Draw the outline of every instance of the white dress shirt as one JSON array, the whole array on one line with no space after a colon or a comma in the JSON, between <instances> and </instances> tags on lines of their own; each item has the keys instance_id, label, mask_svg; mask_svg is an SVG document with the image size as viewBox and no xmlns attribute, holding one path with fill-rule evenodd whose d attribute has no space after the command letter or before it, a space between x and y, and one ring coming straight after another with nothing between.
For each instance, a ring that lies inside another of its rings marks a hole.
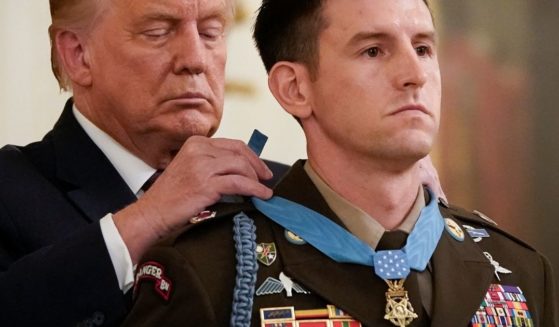
<instances>
[{"instance_id":1,"label":"white dress shirt","mask_svg":"<svg viewBox=\"0 0 559 327\"><path fill-rule=\"evenodd\" d=\"M73 113L78 122L90 138L105 155L117 171L134 194L139 198L144 192L140 189L146 181L157 171L122 146L110 136L96 126L83 115L73 106ZM104 239L117 277L120 289L125 293L133 286L134 278L134 267L128 250L124 242L113 221L112 213L109 213L100 220L100 224L102 235Z\"/></svg>"}]
</instances>

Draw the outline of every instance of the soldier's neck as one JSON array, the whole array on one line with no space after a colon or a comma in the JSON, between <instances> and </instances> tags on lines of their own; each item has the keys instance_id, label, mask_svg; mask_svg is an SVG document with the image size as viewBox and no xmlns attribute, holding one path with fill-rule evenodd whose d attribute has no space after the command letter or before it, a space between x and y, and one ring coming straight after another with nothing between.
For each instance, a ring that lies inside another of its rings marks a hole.
<instances>
[{"instance_id":1,"label":"soldier's neck","mask_svg":"<svg viewBox=\"0 0 559 327\"><path fill-rule=\"evenodd\" d=\"M417 163L396 170L394 166L388 167L384 164L355 160L345 160L339 156L314 156L309 153L309 163L317 174L337 193L378 221L382 226L388 230L394 229L400 225L411 209L417 196L417 192L420 182Z\"/></svg>"}]
</instances>

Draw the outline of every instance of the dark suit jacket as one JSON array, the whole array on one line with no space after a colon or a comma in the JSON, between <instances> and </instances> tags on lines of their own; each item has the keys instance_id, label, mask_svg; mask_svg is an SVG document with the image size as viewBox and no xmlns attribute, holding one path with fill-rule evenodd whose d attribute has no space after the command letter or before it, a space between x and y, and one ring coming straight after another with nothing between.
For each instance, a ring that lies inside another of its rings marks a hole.
<instances>
[{"instance_id":1,"label":"dark suit jacket","mask_svg":"<svg viewBox=\"0 0 559 327\"><path fill-rule=\"evenodd\" d=\"M118 287L116 275L101 233L99 220L108 213L114 213L137 199L105 156L86 134L72 114L72 103L70 99L52 131L47 134L42 141L22 147L6 146L0 150L0 326L76 326L81 324L95 326L117 326L126 313L129 302Z\"/></svg>"},{"instance_id":2,"label":"dark suit jacket","mask_svg":"<svg viewBox=\"0 0 559 327\"><path fill-rule=\"evenodd\" d=\"M215 206L218 218L196 225L168 244L152 249L143 260L161 266L163 275L171 284L168 300L156 291L156 285L148 279L143 279L135 286L136 300L124 326L227 326L231 314L232 292L234 288L236 263L231 219L221 219L242 210L255 221L257 238L255 242L276 243L278 259L270 266L259 265L256 288L268 277L277 278L281 271L312 293L310 294L295 294L289 298L284 293L271 295L255 296L252 317L252 326L260 326L259 308L294 306L296 310L325 308L327 304L334 304L367 326L394 326L384 319L386 283L374 275L371 267L336 263L309 245L295 245L286 240L284 229L261 214L248 204L236 207ZM455 240L445 230L431 260L433 284L433 314L429 318L421 308L415 271L405 281L412 304L420 316L412 326L467 326L481 303L491 283L519 286L523 291L536 326L556 326L552 279L548 262L533 249L499 230L493 225L466 211L440 206L441 211L445 217L451 217L463 225L482 226L489 231L490 237L476 244L467 234L463 242ZM317 211L341 225L341 221L329 208L302 168L303 164L299 161L276 187L275 194L297 202ZM513 271L511 275L500 274L501 282L496 280L493 267L482 252L487 250L503 266Z\"/></svg>"}]
</instances>

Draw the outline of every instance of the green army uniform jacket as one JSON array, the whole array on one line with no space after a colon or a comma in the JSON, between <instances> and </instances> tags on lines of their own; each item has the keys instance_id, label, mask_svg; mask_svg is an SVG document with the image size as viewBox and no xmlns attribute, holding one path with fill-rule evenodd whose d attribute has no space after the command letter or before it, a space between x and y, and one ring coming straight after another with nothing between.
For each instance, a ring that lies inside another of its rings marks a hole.
<instances>
[{"instance_id":1,"label":"green army uniform jacket","mask_svg":"<svg viewBox=\"0 0 559 327\"><path fill-rule=\"evenodd\" d=\"M333 305L360 322L362 326L394 326L385 317L387 284L375 275L371 267L335 262L308 244L295 244L286 235L286 230L256 210L249 203L241 204L219 204L214 209L218 217L195 225L168 244L156 247L147 254L138 269L142 272L135 285L135 302L124 326L229 326L230 322L236 274L236 258L232 217L241 210L254 221L256 228L256 243L273 243L276 249L274 259L270 266L259 264L256 283L256 290L270 277L278 280L281 272L306 292L293 291L292 297L288 297L285 290L274 294L253 296L252 326L304 326L304 324L263 324L259 309L291 307L295 310L318 309ZM410 326L435 326L440 327L472 325L473 317L486 315L491 297L507 295L499 291L488 293L492 289L501 285L521 290L521 299L514 298L510 305L518 306L517 314L527 315L530 319L518 320L534 326L556 326L556 319L552 273L548 261L531 247L501 231L494 224L461 209L439 205L442 215L455 221L458 225L484 229L490 236L475 240L466 232L463 239L458 240L445 230L430 261L432 281L432 312L429 317L422 308L416 277L414 270L403 285L409 293L410 301L418 316ZM303 169L303 161L298 161L276 188L274 194L311 208L343 226L340 220L329 208ZM497 273L484 252L490 253L493 260L512 273ZM493 310L489 314L503 314L502 310ZM519 301L523 303L527 310L522 310ZM331 323L323 326L339 326ZM514 318L509 318L515 327Z\"/></svg>"}]
</instances>

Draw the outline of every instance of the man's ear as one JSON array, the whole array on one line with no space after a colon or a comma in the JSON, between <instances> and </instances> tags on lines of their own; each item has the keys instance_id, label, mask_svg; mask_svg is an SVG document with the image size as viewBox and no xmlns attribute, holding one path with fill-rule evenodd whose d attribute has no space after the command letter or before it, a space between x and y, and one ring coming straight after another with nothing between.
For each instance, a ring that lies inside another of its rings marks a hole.
<instances>
[{"instance_id":1,"label":"man's ear","mask_svg":"<svg viewBox=\"0 0 559 327\"><path fill-rule=\"evenodd\" d=\"M90 86L92 82L92 78L90 72L90 61L84 45L80 37L75 33L67 30L63 30L56 33L55 38L56 49L60 63L69 79L74 83L84 87Z\"/></svg>"},{"instance_id":2,"label":"man's ear","mask_svg":"<svg viewBox=\"0 0 559 327\"><path fill-rule=\"evenodd\" d=\"M276 99L285 110L296 118L303 119L308 117L312 114L311 95L311 81L307 67L303 64L284 61L280 61L273 66L269 73L268 82L269 88Z\"/></svg>"}]
</instances>

